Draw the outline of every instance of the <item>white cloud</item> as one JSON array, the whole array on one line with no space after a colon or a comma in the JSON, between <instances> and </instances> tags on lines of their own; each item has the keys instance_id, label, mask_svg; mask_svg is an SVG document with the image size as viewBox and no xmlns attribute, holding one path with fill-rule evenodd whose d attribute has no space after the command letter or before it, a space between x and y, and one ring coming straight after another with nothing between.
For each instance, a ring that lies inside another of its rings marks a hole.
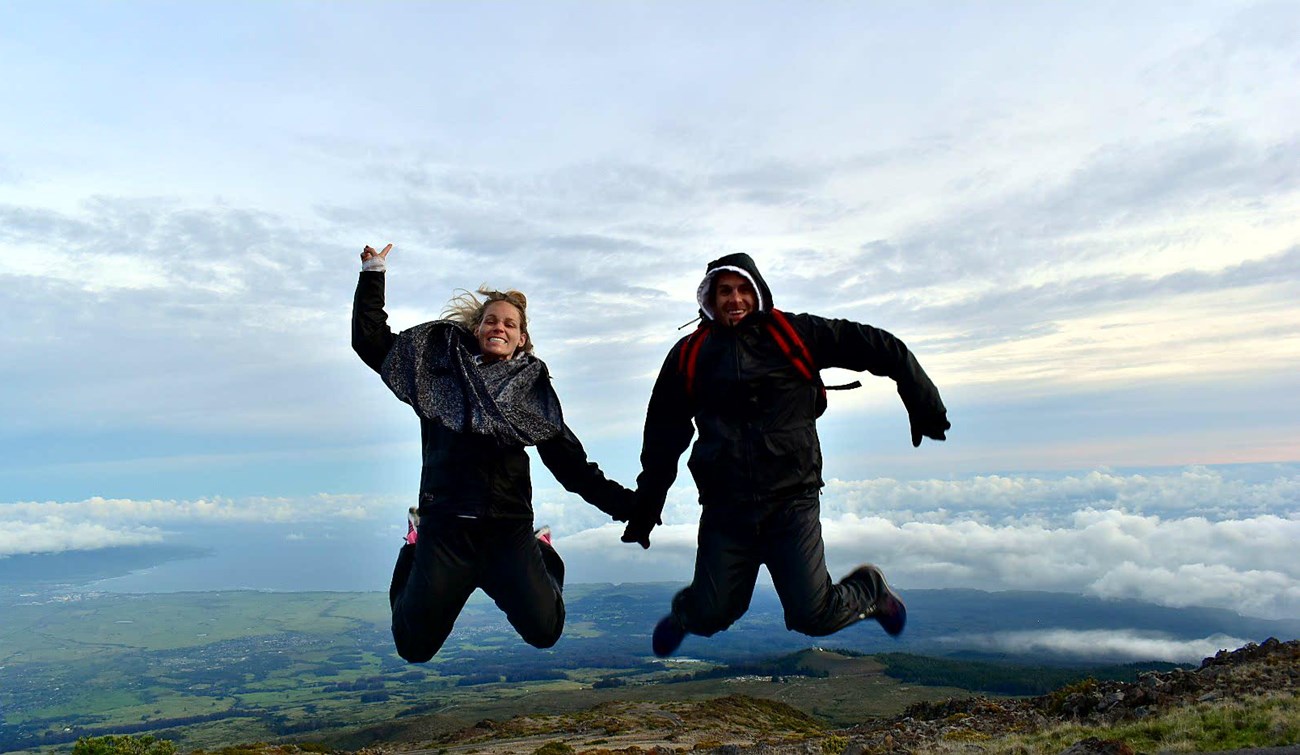
<instances>
[{"instance_id":1,"label":"white cloud","mask_svg":"<svg viewBox=\"0 0 1300 755\"><path fill-rule=\"evenodd\" d=\"M835 570L845 571L858 561L875 561L887 568L892 580L905 586L1056 590L1110 597L1128 597L1173 606L1204 605L1265 617L1300 616L1300 567L1290 555L1300 538L1300 478L1286 466L1275 477L1251 482L1208 467L1146 475L1119 475L1103 471L1052 479L1035 477L980 477L962 481L892 481L836 482L827 487L823 509L828 558Z\"/></svg>"},{"instance_id":2,"label":"white cloud","mask_svg":"<svg viewBox=\"0 0 1300 755\"><path fill-rule=\"evenodd\" d=\"M828 567L836 578L863 562L877 562L900 588L970 588L986 590L1043 590L1141 600L1167 606L1208 606L1269 618L1300 617L1300 564L1292 556L1300 531L1300 477L1293 466L1237 471L1199 467L1156 473L1123 475L1101 470L1063 477L983 476L962 480L833 482L824 493L822 517ZM255 526L293 540L323 532L310 524L342 523L334 537L398 538L406 497L320 494L315 496L143 500L96 498L71 502L19 502L0 505L0 556L167 540L168 532L206 523ZM678 485L671 492L662 525L653 531L650 551L618 541L623 527L576 497L552 487L538 487L535 501L536 522L550 525L574 582L689 581L693 567L699 509L690 486Z\"/></svg>"},{"instance_id":3,"label":"white cloud","mask_svg":"<svg viewBox=\"0 0 1300 755\"><path fill-rule=\"evenodd\" d=\"M319 495L299 498L266 498L174 500L144 500L96 498L70 502L20 502L0 504L0 556L81 550L165 542L167 531L192 524L221 523L286 526L291 527L314 521L338 520L357 522L367 520L382 521L383 516L400 509L394 500L379 496ZM291 532L285 535L291 539L302 536Z\"/></svg>"},{"instance_id":4,"label":"white cloud","mask_svg":"<svg viewBox=\"0 0 1300 755\"><path fill-rule=\"evenodd\" d=\"M823 528L829 569L836 578L864 561L880 564L898 586L918 588L963 587L988 590L1046 590L1138 599L1167 606L1209 606L1265 617L1300 617L1300 564L1290 557L1300 534L1300 478L1290 466L1263 480L1249 481L1218 470L1200 467L1162 473L1122 476L1105 470L1058 478L995 476L950 480L832 482L823 494ZM607 559L619 564L615 572L630 575L600 580L690 579L699 507L689 500L689 490L678 487L665 510L665 524L654 530L650 552L620 550L609 535L614 526L564 539L565 528L558 530L568 553L592 560Z\"/></svg>"},{"instance_id":5,"label":"white cloud","mask_svg":"<svg viewBox=\"0 0 1300 755\"><path fill-rule=\"evenodd\" d=\"M1106 598L1131 598L1175 607L1194 606L1218 606L1249 615L1272 617L1300 616L1300 583L1293 569L1270 568L1267 559L1284 549L1270 548L1253 561L1258 566L1214 563L1217 554L1241 564L1244 546L1239 543L1235 553L1206 553L1203 560L1166 566L1125 562L1117 564L1088 586L1088 592ZM1293 551L1297 528L1290 525L1273 534L1293 538L1289 551ZM1272 523L1263 522L1259 529L1270 528Z\"/></svg>"},{"instance_id":6,"label":"white cloud","mask_svg":"<svg viewBox=\"0 0 1300 755\"><path fill-rule=\"evenodd\" d=\"M69 253L59 249L36 250L15 245L10 249L13 253L9 271L12 275L47 279L93 294L115 289L138 290L164 288L168 283L167 278L157 269L144 264L137 260L118 255L91 253Z\"/></svg>"},{"instance_id":7,"label":"white cloud","mask_svg":"<svg viewBox=\"0 0 1300 755\"><path fill-rule=\"evenodd\" d=\"M0 557L24 554L51 553L156 544L164 542L164 534L160 529L150 526L122 526L64 518L57 515L52 515L30 521L0 520Z\"/></svg>"},{"instance_id":8,"label":"white cloud","mask_svg":"<svg viewBox=\"0 0 1300 755\"><path fill-rule=\"evenodd\" d=\"M1173 606L1203 605L1268 617L1300 616L1300 567L1289 557L1300 538L1300 515L1272 516L1217 522L1197 518L1173 519L1088 509L1075 512L1072 521L1049 524L1035 517L1007 519L995 525L945 517L942 522L892 521L883 517L860 518L849 514L823 521L832 572L845 572L856 562L873 561L886 568L892 581L906 586L1046 590L1132 598Z\"/></svg>"},{"instance_id":9,"label":"white cloud","mask_svg":"<svg viewBox=\"0 0 1300 755\"><path fill-rule=\"evenodd\" d=\"M1198 663L1224 649L1234 649L1244 646L1249 640L1219 634L1200 639L1178 640L1162 634L1129 630L1096 630L1084 631L1060 629L1041 630L963 635L959 638L947 638L946 642L960 642L963 647L976 647L994 652L1021 653L1053 653L1071 657L1106 658L1116 662L1161 661L1176 663Z\"/></svg>"},{"instance_id":10,"label":"white cloud","mask_svg":"<svg viewBox=\"0 0 1300 755\"><path fill-rule=\"evenodd\" d=\"M1229 470L1198 466L1148 473L1119 473L1105 469L1050 477L1027 475L983 475L961 480L929 480L901 481L885 478L857 481L829 480L823 495L823 511L829 514L884 514L896 519L908 517L911 512L924 512L927 522L940 518L966 518L982 521L1034 517L1063 522L1085 509L1115 509L1127 512L1225 519L1265 513L1284 515L1294 510L1300 499L1300 473L1293 464L1261 468L1262 479L1253 479Z\"/></svg>"}]
</instances>

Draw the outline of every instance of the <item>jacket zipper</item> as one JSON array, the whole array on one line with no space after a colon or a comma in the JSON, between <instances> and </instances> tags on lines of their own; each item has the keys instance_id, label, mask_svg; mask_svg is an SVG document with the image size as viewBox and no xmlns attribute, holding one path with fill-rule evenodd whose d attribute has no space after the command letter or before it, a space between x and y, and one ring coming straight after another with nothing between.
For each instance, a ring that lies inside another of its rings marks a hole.
<instances>
[{"instance_id":1,"label":"jacket zipper","mask_svg":"<svg viewBox=\"0 0 1300 755\"><path fill-rule=\"evenodd\" d=\"M759 496L753 484L755 477L754 472L752 443L754 438L754 427L747 427L744 434L743 451L745 456L746 478L751 505L757 505L759 501ZM744 342L741 333L737 332L734 338L734 344L736 385L740 386L744 385L741 355L741 349Z\"/></svg>"}]
</instances>

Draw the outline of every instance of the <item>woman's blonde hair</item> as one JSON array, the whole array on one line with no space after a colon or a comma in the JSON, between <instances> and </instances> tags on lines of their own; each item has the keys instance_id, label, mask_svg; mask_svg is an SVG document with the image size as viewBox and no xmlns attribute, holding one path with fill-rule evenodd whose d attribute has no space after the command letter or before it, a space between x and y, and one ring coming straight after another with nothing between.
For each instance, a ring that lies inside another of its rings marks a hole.
<instances>
[{"instance_id":1,"label":"woman's blonde hair","mask_svg":"<svg viewBox=\"0 0 1300 755\"><path fill-rule=\"evenodd\" d=\"M521 350L530 354L534 348L533 340L527 326L527 299L524 293L516 290L499 291L488 288L485 283L477 289L477 294L484 297L482 301L472 292L463 290L451 299L444 308L441 317L458 323L469 329L472 333L476 333L483 319L487 305L497 301L504 301L514 306L520 313L520 331L525 337Z\"/></svg>"}]
</instances>

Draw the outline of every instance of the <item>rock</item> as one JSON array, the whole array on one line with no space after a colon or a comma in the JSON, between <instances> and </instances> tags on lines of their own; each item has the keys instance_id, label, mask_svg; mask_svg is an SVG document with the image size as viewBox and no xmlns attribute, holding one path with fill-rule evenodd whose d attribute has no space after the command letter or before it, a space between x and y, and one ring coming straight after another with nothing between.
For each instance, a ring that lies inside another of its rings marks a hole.
<instances>
[{"instance_id":1,"label":"rock","mask_svg":"<svg viewBox=\"0 0 1300 755\"><path fill-rule=\"evenodd\" d=\"M1102 740L1095 737L1089 737L1074 744L1062 751L1061 755L1135 755L1134 750L1121 740Z\"/></svg>"}]
</instances>

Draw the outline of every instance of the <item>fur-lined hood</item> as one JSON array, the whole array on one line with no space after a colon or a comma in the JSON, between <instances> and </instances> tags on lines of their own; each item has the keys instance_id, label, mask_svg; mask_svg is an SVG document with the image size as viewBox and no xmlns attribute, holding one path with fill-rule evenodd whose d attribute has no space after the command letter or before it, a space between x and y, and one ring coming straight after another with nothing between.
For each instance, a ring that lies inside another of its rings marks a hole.
<instances>
[{"instance_id":1,"label":"fur-lined hood","mask_svg":"<svg viewBox=\"0 0 1300 755\"><path fill-rule=\"evenodd\" d=\"M702 317L710 321L716 320L710 295L713 289L713 282L717 275L723 272L734 272L746 277L754 287L757 294L758 304L757 312L769 312L773 306L771 292L752 258L747 253L733 253L708 263L705 276L697 288L697 299Z\"/></svg>"}]
</instances>

